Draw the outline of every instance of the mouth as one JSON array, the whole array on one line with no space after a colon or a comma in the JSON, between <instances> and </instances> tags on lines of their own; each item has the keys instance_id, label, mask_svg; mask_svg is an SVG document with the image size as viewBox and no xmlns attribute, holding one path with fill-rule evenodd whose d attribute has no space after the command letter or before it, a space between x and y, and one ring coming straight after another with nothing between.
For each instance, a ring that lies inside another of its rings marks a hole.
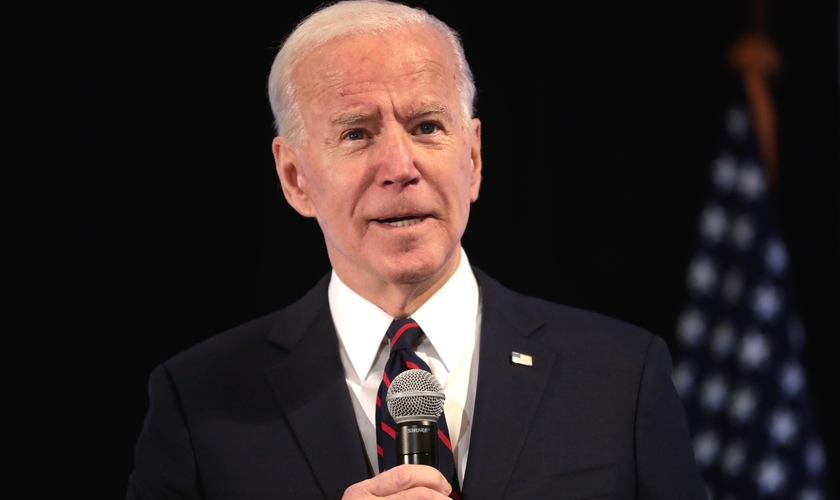
<instances>
[{"instance_id":1,"label":"mouth","mask_svg":"<svg viewBox=\"0 0 840 500\"><path fill-rule=\"evenodd\" d=\"M397 228L408 227L417 224L423 220L424 220L425 216L411 216L409 217L397 217L381 219L376 219L376 222Z\"/></svg>"}]
</instances>

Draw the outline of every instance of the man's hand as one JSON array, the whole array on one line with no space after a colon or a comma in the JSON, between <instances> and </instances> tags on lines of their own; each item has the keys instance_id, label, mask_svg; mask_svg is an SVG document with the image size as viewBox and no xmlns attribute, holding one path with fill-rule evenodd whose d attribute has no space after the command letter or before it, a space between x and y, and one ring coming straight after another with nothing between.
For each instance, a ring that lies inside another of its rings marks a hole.
<instances>
[{"instance_id":1,"label":"man's hand","mask_svg":"<svg viewBox=\"0 0 840 500\"><path fill-rule=\"evenodd\" d=\"M437 499L442 500L448 498L451 488L448 482L437 469L424 465L401 465L369 479L352 485L344 492L343 500L379 498L406 499Z\"/></svg>"}]
</instances>

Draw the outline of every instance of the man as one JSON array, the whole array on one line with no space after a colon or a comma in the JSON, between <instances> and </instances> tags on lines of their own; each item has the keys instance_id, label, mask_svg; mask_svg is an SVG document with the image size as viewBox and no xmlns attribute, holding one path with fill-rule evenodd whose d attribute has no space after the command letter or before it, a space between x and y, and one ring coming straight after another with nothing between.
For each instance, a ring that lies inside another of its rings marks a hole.
<instances>
[{"instance_id":1,"label":"man","mask_svg":"<svg viewBox=\"0 0 840 500\"><path fill-rule=\"evenodd\" d=\"M159 366L150 377L151 407L137 445L136 468L130 479L128 498L447 498L591 498L600 497L662 499L705 498L692 453L681 406L670 380L670 362L664 342L642 330L604 317L518 295L471 267L459 243L481 182L480 121L472 117L474 85L456 33L425 12L386 2L341 2L311 15L288 37L271 70L269 91L279 130L272 146L283 193L293 209L319 223L334 271L294 305L206 341ZM380 416L376 400L390 354L386 330L409 316L425 334L412 349L442 383L454 471L448 478L427 465L405 465L385 470L376 424Z\"/></svg>"}]
</instances>

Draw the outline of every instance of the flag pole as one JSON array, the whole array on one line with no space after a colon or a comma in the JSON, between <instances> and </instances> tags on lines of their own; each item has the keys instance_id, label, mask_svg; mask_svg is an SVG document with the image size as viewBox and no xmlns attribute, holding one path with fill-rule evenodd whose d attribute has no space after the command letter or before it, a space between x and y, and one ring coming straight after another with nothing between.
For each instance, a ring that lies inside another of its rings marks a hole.
<instances>
[{"instance_id":1,"label":"flag pole","mask_svg":"<svg viewBox=\"0 0 840 500\"><path fill-rule=\"evenodd\" d=\"M768 179L772 187L777 186L779 181L779 157L777 139L778 120L775 104L769 82L780 73L782 64L781 54L767 33L767 13L769 0L753 0L752 19L752 29L738 39L728 51L727 56L728 62L740 75L755 132L759 156Z\"/></svg>"}]
</instances>

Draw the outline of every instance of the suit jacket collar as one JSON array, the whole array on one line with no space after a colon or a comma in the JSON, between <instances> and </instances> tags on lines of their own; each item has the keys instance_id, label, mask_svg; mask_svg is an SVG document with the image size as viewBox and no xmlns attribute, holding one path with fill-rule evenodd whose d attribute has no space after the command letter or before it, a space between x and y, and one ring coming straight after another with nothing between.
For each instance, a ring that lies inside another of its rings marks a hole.
<instances>
[{"instance_id":1,"label":"suit jacket collar","mask_svg":"<svg viewBox=\"0 0 840 500\"><path fill-rule=\"evenodd\" d=\"M528 338L544 324L538 314L522 296L504 288L497 282L479 270L474 268L482 296L482 319L476 395L468 460L462 492L464 499L476 498L481 499L501 498L506 490L515 465L555 363L555 354ZM512 351L532 356L533 366L512 364Z\"/></svg>"},{"instance_id":2,"label":"suit jacket collar","mask_svg":"<svg viewBox=\"0 0 840 500\"><path fill-rule=\"evenodd\" d=\"M348 486L368 478L369 472L339 354L338 342L327 302L328 275L298 302L287 308L280 315L268 339L287 353L278 362L266 368L265 373L285 413L289 425L305 455L314 476L326 498L340 498Z\"/></svg>"},{"instance_id":3,"label":"suit jacket collar","mask_svg":"<svg viewBox=\"0 0 840 500\"><path fill-rule=\"evenodd\" d=\"M482 319L477 385L469 454L463 489L463 498L500 498L505 491L555 362L555 355L528 338L542 326L542 320L522 296L508 290L478 269L473 267L481 291ZM299 301L281 312L268 340L287 353L277 363L266 368L266 374L321 488L327 498L340 498L347 486L370 477L339 355L338 343L327 300L328 274ZM510 360L512 351L532 355L533 366L513 365Z\"/></svg>"}]
</instances>

